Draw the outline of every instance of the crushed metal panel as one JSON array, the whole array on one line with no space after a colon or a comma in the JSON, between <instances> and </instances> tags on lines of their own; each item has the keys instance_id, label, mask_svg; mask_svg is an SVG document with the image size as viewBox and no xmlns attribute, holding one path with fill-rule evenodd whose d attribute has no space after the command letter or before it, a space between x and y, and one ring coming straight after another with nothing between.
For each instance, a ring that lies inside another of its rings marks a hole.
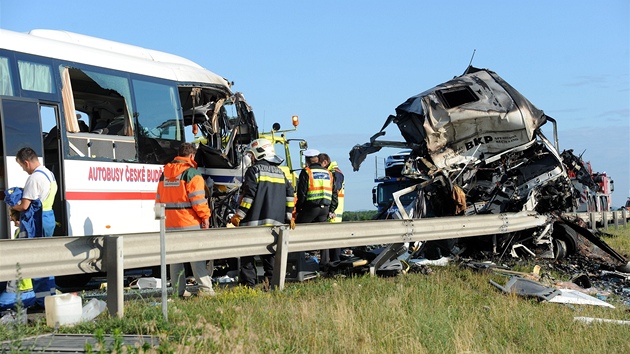
<instances>
[{"instance_id":1,"label":"crushed metal panel","mask_svg":"<svg viewBox=\"0 0 630 354\"><path fill-rule=\"evenodd\" d=\"M561 294L547 301L557 303L569 304L586 305L600 306L604 307L615 308L614 306L604 301L576 290L572 289L559 289Z\"/></svg>"},{"instance_id":2,"label":"crushed metal panel","mask_svg":"<svg viewBox=\"0 0 630 354\"><path fill-rule=\"evenodd\" d=\"M396 108L397 115L395 120L405 140L410 143L420 144L424 143L429 154L438 168L448 168L469 160L471 155L489 157L523 144L533 139L534 131L545 122L544 113L536 107L495 73L485 69L475 69L475 71L446 82L409 99Z\"/></svg>"},{"instance_id":3,"label":"crushed metal panel","mask_svg":"<svg viewBox=\"0 0 630 354\"><path fill-rule=\"evenodd\" d=\"M410 98L396 108L396 116L390 116L379 133L372 137L369 143L354 148L350 158L356 171L365 157L357 158L357 148L368 154L379 150L368 151L368 146L392 146L383 141L380 145L376 139L384 134L384 130L391 121L396 123L408 147L414 147L418 155L430 155L438 168L447 168L480 156L489 157L531 141L534 137L534 132L546 122L546 115L495 73L489 70L469 67L465 74L443 83Z\"/></svg>"},{"instance_id":4,"label":"crushed metal panel","mask_svg":"<svg viewBox=\"0 0 630 354\"><path fill-rule=\"evenodd\" d=\"M511 277L504 287L491 280L489 282L496 287L504 292L526 297L535 297L540 299L549 301L555 297L561 295L561 290L546 286L533 280L517 277Z\"/></svg>"}]
</instances>

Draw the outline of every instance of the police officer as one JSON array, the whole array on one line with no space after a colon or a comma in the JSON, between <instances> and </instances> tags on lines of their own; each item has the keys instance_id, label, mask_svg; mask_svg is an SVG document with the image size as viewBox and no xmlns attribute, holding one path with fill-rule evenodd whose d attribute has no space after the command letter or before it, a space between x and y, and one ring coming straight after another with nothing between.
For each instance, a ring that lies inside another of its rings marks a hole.
<instances>
[{"instance_id":1,"label":"police officer","mask_svg":"<svg viewBox=\"0 0 630 354\"><path fill-rule=\"evenodd\" d=\"M344 205L344 176L338 166L336 161L332 161L327 153L320 153L318 157L320 163L322 167L327 169L333 174L334 186L338 193L338 205L332 214L329 215L329 221L335 223L342 222L342 217ZM322 250L321 253L322 263L325 264L329 262L335 262L340 261L341 252L341 248L335 248L327 250Z\"/></svg>"},{"instance_id":2,"label":"police officer","mask_svg":"<svg viewBox=\"0 0 630 354\"><path fill-rule=\"evenodd\" d=\"M334 222L342 222L342 218L344 207L344 202L345 178L336 161L331 161L329 155L325 153L320 153L318 157L319 161L323 168L327 169L333 174L334 182L334 186L337 190L338 194L338 206L334 211L335 217L329 221Z\"/></svg>"},{"instance_id":3,"label":"police officer","mask_svg":"<svg viewBox=\"0 0 630 354\"><path fill-rule=\"evenodd\" d=\"M296 223L304 223L325 222L330 219L334 219L334 211L337 207L338 203L338 196L336 188L334 186L334 178L331 172L322 166L319 161L319 151L314 149L309 149L304 151L307 167L302 170L298 179L296 209ZM320 268L325 269L330 261L328 250L322 250L320 253Z\"/></svg>"},{"instance_id":4,"label":"police officer","mask_svg":"<svg viewBox=\"0 0 630 354\"><path fill-rule=\"evenodd\" d=\"M332 173L320 165L319 160L319 151L314 149L309 149L304 151L307 167L302 170L298 179L296 209L296 223L302 223L323 222L327 221L337 207L338 203L338 198L337 191L334 187L334 181Z\"/></svg>"}]
</instances>

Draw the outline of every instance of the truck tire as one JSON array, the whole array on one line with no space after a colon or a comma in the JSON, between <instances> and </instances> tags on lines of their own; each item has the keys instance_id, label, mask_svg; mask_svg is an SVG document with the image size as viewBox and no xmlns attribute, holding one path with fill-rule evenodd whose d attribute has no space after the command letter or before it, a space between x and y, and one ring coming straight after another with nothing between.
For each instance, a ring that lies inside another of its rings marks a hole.
<instances>
[{"instance_id":1,"label":"truck tire","mask_svg":"<svg viewBox=\"0 0 630 354\"><path fill-rule=\"evenodd\" d=\"M578 241L578 233L569 226L564 223L560 222L554 223L552 237L558 240L563 241L566 248L566 256L572 255L576 252Z\"/></svg>"}]
</instances>

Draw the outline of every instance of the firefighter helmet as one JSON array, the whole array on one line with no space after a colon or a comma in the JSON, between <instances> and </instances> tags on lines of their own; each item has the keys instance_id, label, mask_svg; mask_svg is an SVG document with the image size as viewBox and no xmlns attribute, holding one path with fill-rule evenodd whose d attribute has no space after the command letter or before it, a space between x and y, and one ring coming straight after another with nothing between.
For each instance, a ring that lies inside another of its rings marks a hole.
<instances>
[{"instance_id":1,"label":"firefighter helmet","mask_svg":"<svg viewBox=\"0 0 630 354\"><path fill-rule=\"evenodd\" d=\"M248 149L253 155L253 157L257 160L263 159L267 161L272 163L279 164L284 160L275 154L275 149L272 143L267 139L261 139L253 140Z\"/></svg>"}]
</instances>

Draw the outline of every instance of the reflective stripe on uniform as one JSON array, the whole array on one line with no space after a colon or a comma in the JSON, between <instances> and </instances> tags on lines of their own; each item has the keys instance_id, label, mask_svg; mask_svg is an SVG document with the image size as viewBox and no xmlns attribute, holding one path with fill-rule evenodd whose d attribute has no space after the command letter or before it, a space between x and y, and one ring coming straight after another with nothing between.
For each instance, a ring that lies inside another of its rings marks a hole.
<instances>
[{"instance_id":1,"label":"reflective stripe on uniform","mask_svg":"<svg viewBox=\"0 0 630 354\"><path fill-rule=\"evenodd\" d=\"M195 205L196 205L204 203L207 203L207 199L204 198L202 199L195 200L190 203L192 205L190 206Z\"/></svg>"},{"instance_id":2,"label":"reflective stripe on uniform","mask_svg":"<svg viewBox=\"0 0 630 354\"><path fill-rule=\"evenodd\" d=\"M248 198L244 197L241 202L240 205L242 207L247 209L251 208L251 204L253 203L253 199L252 198Z\"/></svg>"},{"instance_id":3,"label":"reflective stripe on uniform","mask_svg":"<svg viewBox=\"0 0 630 354\"><path fill-rule=\"evenodd\" d=\"M244 223L240 223L241 226L270 226L279 225L283 224L276 220L270 219L265 219L263 220L257 220L249 221Z\"/></svg>"},{"instance_id":4,"label":"reflective stripe on uniform","mask_svg":"<svg viewBox=\"0 0 630 354\"><path fill-rule=\"evenodd\" d=\"M285 182L286 177L285 177L284 173L279 174L277 173L260 170L257 177L256 182L258 183L262 181L263 182L268 182L273 183L284 184Z\"/></svg>"},{"instance_id":5,"label":"reflective stripe on uniform","mask_svg":"<svg viewBox=\"0 0 630 354\"><path fill-rule=\"evenodd\" d=\"M201 195L205 195L205 190L200 190L202 191L196 191L188 194L188 198L191 199L196 196Z\"/></svg>"},{"instance_id":6,"label":"reflective stripe on uniform","mask_svg":"<svg viewBox=\"0 0 630 354\"><path fill-rule=\"evenodd\" d=\"M165 205L165 209L185 209L193 207L191 206L193 205L189 202L178 202L176 203L164 203Z\"/></svg>"}]
</instances>

